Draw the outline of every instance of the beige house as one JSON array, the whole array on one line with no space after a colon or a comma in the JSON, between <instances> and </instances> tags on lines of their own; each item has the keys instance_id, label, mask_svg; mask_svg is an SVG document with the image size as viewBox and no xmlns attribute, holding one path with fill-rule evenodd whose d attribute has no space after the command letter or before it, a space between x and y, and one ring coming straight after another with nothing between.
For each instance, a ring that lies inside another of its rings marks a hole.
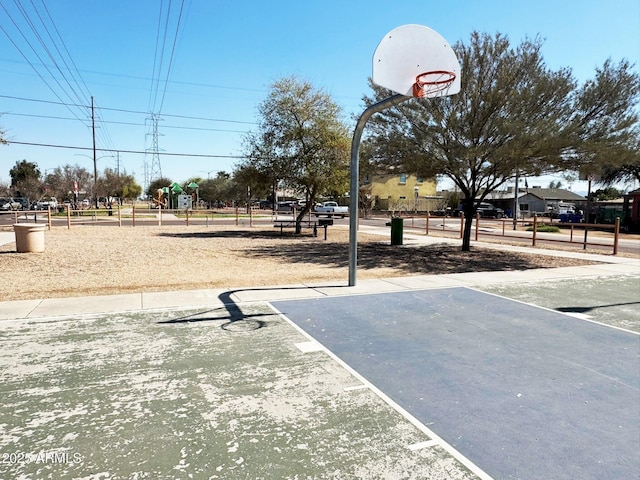
<instances>
[{"instance_id":1,"label":"beige house","mask_svg":"<svg viewBox=\"0 0 640 480\"><path fill-rule=\"evenodd\" d=\"M412 174L401 173L364 177L361 193L371 200L372 210L387 210L395 212L405 211L410 212L414 211L423 212L438 208L440 197L436 197L436 182L432 179L423 179Z\"/></svg>"}]
</instances>

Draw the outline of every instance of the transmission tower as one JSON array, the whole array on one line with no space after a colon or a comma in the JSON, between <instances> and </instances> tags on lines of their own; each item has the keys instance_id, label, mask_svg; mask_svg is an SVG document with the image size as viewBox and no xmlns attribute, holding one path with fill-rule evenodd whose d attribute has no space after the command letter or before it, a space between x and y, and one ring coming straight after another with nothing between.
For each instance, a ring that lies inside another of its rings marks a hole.
<instances>
[{"instance_id":1,"label":"transmission tower","mask_svg":"<svg viewBox=\"0 0 640 480\"><path fill-rule=\"evenodd\" d=\"M146 119L150 123L151 131L145 135L152 137L151 147L146 149L146 152L151 154L151 164L150 168L145 168L145 180L146 184L145 189L156 179L162 177L161 167L159 154L160 150L158 144L158 139L159 135L158 128L158 123L161 119L158 113L151 113L151 116Z\"/></svg>"}]
</instances>

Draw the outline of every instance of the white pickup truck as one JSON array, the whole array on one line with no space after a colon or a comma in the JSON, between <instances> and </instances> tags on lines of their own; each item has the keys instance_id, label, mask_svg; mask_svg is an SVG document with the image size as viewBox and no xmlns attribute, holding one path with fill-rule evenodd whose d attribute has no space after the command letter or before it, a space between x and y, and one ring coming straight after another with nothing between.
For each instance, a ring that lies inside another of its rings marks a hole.
<instances>
[{"instance_id":1,"label":"white pickup truck","mask_svg":"<svg viewBox=\"0 0 640 480\"><path fill-rule=\"evenodd\" d=\"M340 206L334 201L328 201L320 204L316 205L313 211L313 215L318 216L324 214L328 216L338 216L343 219L348 213L348 206Z\"/></svg>"},{"instance_id":2,"label":"white pickup truck","mask_svg":"<svg viewBox=\"0 0 640 480\"><path fill-rule=\"evenodd\" d=\"M38 201L37 204L37 210L47 210L49 207L53 210L57 209L58 205L58 203L56 197L47 197L49 198L44 198Z\"/></svg>"}]
</instances>

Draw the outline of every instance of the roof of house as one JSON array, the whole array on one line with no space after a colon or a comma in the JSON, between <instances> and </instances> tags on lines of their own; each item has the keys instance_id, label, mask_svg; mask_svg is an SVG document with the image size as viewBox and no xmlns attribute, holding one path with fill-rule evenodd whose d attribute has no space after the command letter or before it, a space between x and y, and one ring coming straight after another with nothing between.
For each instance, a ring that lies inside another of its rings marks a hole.
<instances>
[{"instance_id":1,"label":"roof of house","mask_svg":"<svg viewBox=\"0 0 640 480\"><path fill-rule=\"evenodd\" d=\"M495 191L491 192L486 196L485 200L488 201L505 200L512 199L513 201L514 195L514 191L506 191L502 190L500 191ZM522 190L518 192L518 198L522 197L522 196L526 195L526 192Z\"/></svg>"},{"instance_id":2,"label":"roof of house","mask_svg":"<svg viewBox=\"0 0 640 480\"><path fill-rule=\"evenodd\" d=\"M585 197L564 189L548 188L529 188L527 193L535 196L541 199L546 200L571 200L575 201L586 200Z\"/></svg>"}]
</instances>

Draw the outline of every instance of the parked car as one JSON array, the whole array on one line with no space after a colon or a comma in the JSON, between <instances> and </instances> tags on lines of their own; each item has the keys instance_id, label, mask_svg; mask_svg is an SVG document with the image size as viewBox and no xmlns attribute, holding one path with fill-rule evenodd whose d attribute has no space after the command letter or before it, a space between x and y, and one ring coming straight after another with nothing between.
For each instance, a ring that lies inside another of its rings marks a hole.
<instances>
[{"instance_id":1,"label":"parked car","mask_svg":"<svg viewBox=\"0 0 640 480\"><path fill-rule=\"evenodd\" d=\"M333 201L327 201L320 204L317 204L313 210L314 215L318 216L321 214L325 214L339 216L342 218L348 213L348 206L339 206L337 202Z\"/></svg>"},{"instance_id":2,"label":"parked car","mask_svg":"<svg viewBox=\"0 0 640 480\"><path fill-rule=\"evenodd\" d=\"M295 209L298 210L298 205L296 201L286 201L282 202L278 202L277 207L277 211L280 212L284 212L286 213L291 212Z\"/></svg>"},{"instance_id":3,"label":"parked car","mask_svg":"<svg viewBox=\"0 0 640 480\"><path fill-rule=\"evenodd\" d=\"M494 206L490 203L486 202L480 202L477 207L477 213L483 218L497 218L497 219L505 217L505 213L503 209ZM454 211L454 216L459 217L463 209L463 204L462 206Z\"/></svg>"},{"instance_id":4,"label":"parked car","mask_svg":"<svg viewBox=\"0 0 640 480\"><path fill-rule=\"evenodd\" d=\"M3 197L1 198L0 199L0 210L7 211L14 210L18 210L22 209L22 204L14 199L12 198L7 198Z\"/></svg>"},{"instance_id":5,"label":"parked car","mask_svg":"<svg viewBox=\"0 0 640 480\"><path fill-rule=\"evenodd\" d=\"M56 197L47 197L49 198L44 198L37 202L36 210L46 210L50 207L53 211L54 210L58 207L58 203Z\"/></svg>"},{"instance_id":6,"label":"parked car","mask_svg":"<svg viewBox=\"0 0 640 480\"><path fill-rule=\"evenodd\" d=\"M491 204L487 202L482 202L477 206L477 211L482 218L494 218L499 219L504 217L505 213L503 209L496 207Z\"/></svg>"},{"instance_id":7,"label":"parked car","mask_svg":"<svg viewBox=\"0 0 640 480\"><path fill-rule=\"evenodd\" d=\"M30 206L30 200L24 197L18 197L14 199L21 204L21 206L20 210L29 210Z\"/></svg>"}]
</instances>

